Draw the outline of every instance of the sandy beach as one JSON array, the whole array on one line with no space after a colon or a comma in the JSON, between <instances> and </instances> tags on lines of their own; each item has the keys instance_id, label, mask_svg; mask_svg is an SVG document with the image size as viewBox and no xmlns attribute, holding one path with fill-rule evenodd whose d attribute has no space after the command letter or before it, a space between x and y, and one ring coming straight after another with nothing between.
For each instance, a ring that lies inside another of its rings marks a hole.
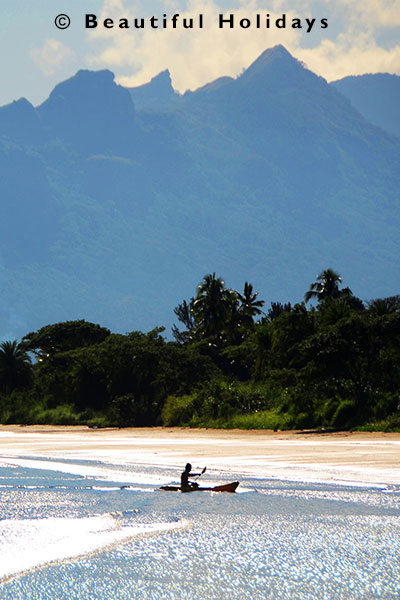
<instances>
[{"instance_id":1,"label":"sandy beach","mask_svg":"<svg viewBox=\"0 0 400 600\"><path fill-rule=\"evenodd\" d=\"M124 599L215 600L223 599L292 600L382 598L400 598L400 468L400 434L330 433L217 430L169 428L118 429L91 429L84 427L0 426L0 597L5 600L56 598L60 600ZM237 494L167 494L158 490L163 483L176 483L187 460L191 462L196 472L206 464L207 470L201 478L201 487L239 480Z\"/></svg>"},{"instance_id":2,"label":"sandy beach","mask_svg":"<svg viewBox=\"0 0 400 600\"><path fill-rule=\"evenodd\" d=\"M189 460L196 468L207 465L208 472L220 471L298 481L322 481L336 483L387 485L400 483L400 433L369 433L353 432L321 433L163 428L92 429L85 427L21 426L0 426L0 458L25 457L47 457L56 459L104 461L108 463L121 462L121 456L125 464L140 464L180 469Z\"/></svg>"}]
</instances>

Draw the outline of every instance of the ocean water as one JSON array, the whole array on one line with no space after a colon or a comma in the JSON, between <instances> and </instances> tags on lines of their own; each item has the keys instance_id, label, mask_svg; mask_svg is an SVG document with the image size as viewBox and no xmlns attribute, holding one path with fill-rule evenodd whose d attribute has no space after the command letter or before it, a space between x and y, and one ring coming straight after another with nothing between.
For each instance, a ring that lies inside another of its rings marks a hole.
<instances>
[{"instance_id":1,"label":"ocean water","mask_svg":"<svg viewBox=\"0 0 400 600\"><path fill-rule=\"evenodd\" d=\"M157 490L161 484L176 481L179 473L169 468L96 462L12 457L0 459L0 596L1 600L186 599L216 600L313 599L400 599L400 486L350 486L256 478L233 471L228 475L215 469L203 476L204 486L236 479L241 483L236 494L196 493L190 494L170 493Z\"/></svg>"}]
</instances>

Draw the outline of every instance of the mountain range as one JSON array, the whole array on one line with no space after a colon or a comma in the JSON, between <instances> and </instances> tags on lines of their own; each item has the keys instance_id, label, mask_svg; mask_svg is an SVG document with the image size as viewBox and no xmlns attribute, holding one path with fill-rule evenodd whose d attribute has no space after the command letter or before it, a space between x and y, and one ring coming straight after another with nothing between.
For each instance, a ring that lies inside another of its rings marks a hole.
<instances>
[{"instance_id":1,"label":"mountain range","mask_svg":"<svg viewBox=\"0 0 400 600\"><path fill-rule=\"evenodd\" d=\"M195 91L179 95L173 90L167 70L145 85L128 90L116 84L111 71L79 71L74 77L57 85L44 103L34 108L25 98L0 108L0 192L2 212L0 223L0 338L19 336L48 323L83 318L122 332L173 324L173 307L195 293L195 287L209 271L225 277L228 286L240 290L247 279L266 301L301 301L307 288L323 268L334 267L357 295L364 299L399 293L399 242L400 138L369 122L337 82L330 85L290 55L281 45L267 50L237 78L223 77Z\"/></svg>"},{"instance_id":2,"label":"mountain range","mask_svg":"<svg viewBox=\"0 0 400 600\"><path fill-rule=\"evenodd\" d=\"M400 137L400 77L394 74L382 73L354 76L350 76L331 83L339 91L348 98L354 107L370 122L380 127L390 133Z\"/></svg>"}]
</instances>

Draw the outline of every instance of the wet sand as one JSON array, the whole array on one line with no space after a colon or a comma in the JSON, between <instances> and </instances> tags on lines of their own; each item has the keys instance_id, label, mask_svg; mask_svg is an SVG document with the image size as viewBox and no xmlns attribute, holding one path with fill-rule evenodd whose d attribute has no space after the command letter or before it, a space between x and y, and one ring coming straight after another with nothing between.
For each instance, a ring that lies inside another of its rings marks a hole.
<instances>
[{"instance_id":1,"label":"wet sand","mask_svg":"<svg viewBox=\"0 0 400 600\"><path fill-rule=\"evenodd\" d=\"M400 485L400 433L374 433L348 432L326 433L225 430L168 428L91 429L86 427L21 426L0 426L0 458L2 462L8 457L24 456L74 460L94 460L110 463L139 464L175 468L179 471L188 460L197 468L207 465L209 472L244 473L251 476L283 479L295 481L321 481L337 483L385 485L390 484Z\"/></svg>"}]
</instances>

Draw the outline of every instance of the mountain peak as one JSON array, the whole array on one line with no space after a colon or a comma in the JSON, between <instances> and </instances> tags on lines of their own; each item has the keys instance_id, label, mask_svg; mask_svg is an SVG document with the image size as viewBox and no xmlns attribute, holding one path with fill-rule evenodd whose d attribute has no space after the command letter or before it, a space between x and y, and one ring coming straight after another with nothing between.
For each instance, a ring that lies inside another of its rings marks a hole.
<instances>
[{"instance_id":1,"label":"mountain peak","mask_svg":"<svg viewBox=\"0 0 400 600\"><path fill-rule=\"evenodd\" d=\"M159 109L162 110L168 108L180 98L173 88L169 70L167 69L152 78L148 83L132 88L128 88L134 103L136 110L146 110L151 111Z\"/></svg>"},{"instance_id":2,"label":"mountain peak","mask_svg":"<svg viewBox=\"0 0 400 600\"><path fill-rule=\"evenodd\" d=\"M38 109L40 115L48 127L56 131L61 138L71 141L79 140L85 148L108 149L115 145L120 138L118 131L124 131L127 138L135 120L134 107L128 91L115 83L113 73L108 70L94 71L80 70L71 78L57 85L51 93L49 97Z\"/></svg>"},{"instance_id":3,"label":"mountain peak","mask_svg":"<svg viewBox=\"0 0 400 600\"><path fill-rule=\"evenodd\" d=\"M0 108L0 113L9 117L7 118L30 119L36 113L35 109L31 103L24 97L22 97Z\"/></svg>"},{"instance_id":4,"label":"mountain peak","mask_svg":"<svg viewBox=\"0 0 400 600\"><path fill-rule=\"evenodd\" d=\"M273 89L280 91L290 89L296 89L303 90L309 86L322 85L320 84L328 85L324 79L311 71L300 61L293 56L281 45L278 45L265 51L239 76L237 80L240 85L248 88L249 86L259 93L270 91Z\"/></svg>"},{"instance_id":5,"label":"mountain peak","mask_svg":"<svg viewBox=\"0 0 400 600\"><path fill-rule=\"evenodd\" d=\"M163 71L162 71L151 79L150 82L153 86L157 85L159 86L166 87L171 91L173 92L172 82L169 70L167 69Z\"/></svg>"},{"instance_id":6,"label":"mountain peak","mask_svg":"<svg viewBox=\"0 0 400 600\"><path fill-rule=\"evenodd\" d=\"M80 100L83 92L85 96L100 93L117 85L114 82L115 74L108 70L93 71L85 70L79 70L75 75L55 86L48 99L44 104L59 97Z\"/></svg>"},{"instance_id":7,"label":"mountain peak","mask_svg":"<svg viewBox=\"0 0 400 600\"><path fill-rule=\"evenodd\" d=\"M295 58L282 45L278 45L274 47L266 50L244 71L244 73L238 78L245 79L262 78L265 74L280 73L285 76L294 74L299 68L303 69L303 67L299 61Z\"/></svg>"},{"instance_id":8,"label":"mountain peak","mask_svg":"<svg viewBox=\"0 0 400 600\"><path fill-rule=\"evenodd\" d=\"M171 95L175 94L172 84L170 73L168 69L162 71L152 78L149 82L132 88L128 88L131 93L137 95L143 92L147 94L151 91L153 94L159 93Z\"/></svg>"},{"instance_id":9,"label":"mountain peak","mask_svg":"<svg viewBox=\"0 0 400 600\"><path fill-rule=\"evenodd\" d=\"M0 135L2 134L18 136L18 140L24 139L27 140L32 136L39 135L40 126L40 122L38 114L36 110L30 102L25 98L21 98L7 105L0 107Z\"/></svg>"},{"instance_id":10,"label":"mountain peak","mask_svg":"<svg viewBox=\"0 0 400 600\"><path fill-rule=\"evenodd\" d=\"M34 109L33 105L24 97L22 97L17 100L16 100L5 106L18 110L25 112L27 111L31 113Z\"/></svg>"},{"instance_id":11,"label":"mountain peak","mask_svg":"<svg viewBox=\"0 0 400 600\"><path fill-rule=\"evenodd\" d=\"M292 59L294 58L290 53L282 44L278 44L271 48L267 49L261 54L259 58L265 57L269 57L269 59L274 58L288 58Z\"/></svg>"},{"instance_id":12,"label":"mountain peak","mask_svg":"<svg viewBox=\"0 0 400 600\"><path fill-rule=\"evenodd\" d=\"M108 69L104 69L96 71L92 71L87 69L79 69L72 79L99 79L101 78L105 80L109 80L114 81L115 77L114 73Z\"/></svg>"}]
</instances>

